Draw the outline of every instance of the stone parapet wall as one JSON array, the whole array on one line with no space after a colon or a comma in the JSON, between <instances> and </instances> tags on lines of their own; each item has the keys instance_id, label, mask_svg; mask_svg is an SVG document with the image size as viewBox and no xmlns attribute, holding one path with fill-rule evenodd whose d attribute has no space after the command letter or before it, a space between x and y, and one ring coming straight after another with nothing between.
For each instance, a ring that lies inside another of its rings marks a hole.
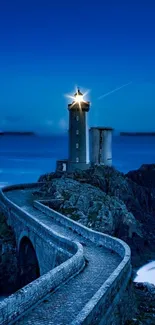
<instances>
[{"instance_id":1,"label":"stone parapet wall","mask_svg":"<svg viewBox=\"0 0 155 325\"><path fill-rule=\"evenodd\" d=\"M124 242L120 239L111 236L106 234L95 231L67 217L47 206L48 200L41 200L39 201L34 201L34 207L35 207L39 210L52 217L53 219L76 232L80 235L93 242L98 245L104 246L105 247L114 251L123 258L123 260L120 265L123 266L128 262L130 263L130 259L131 253L129 246ZM48 201L51 203L52 201L53 200Z\"/></svg>"},{"instance_id":2,"label":"stone parapet wall","mask_svg":"<svg viewBox=\"0 0 155 325\"><path fill-rule=\"evenodd\" d=\"M97 245L101 245L118 253L122 257L122 261L116 269L107 280L90 300L80 312L72 323L72 325L90 324L93 325L99 324L101 325L120 324L114 321L115 314L111 311L113 311L119 303L121 296L123 296L131 276L131 264L130 260L131 256L130 247L121 240L102 233L97 232L84 226L69 218L64 216L58 212L44 205L48 201L41 201L39 202L35 201L34 206L51 217L65 226L70 228L77 233L93 242Z\"/></svg>"},{"instance_id":3,"label":"stone parapet wall","mask_svg":"<svg viewBox=\"0 0 155 325\"><path fill-rule=\"evenodd\" d=\"M0 324L3 325L9 324L13 320L17 319L17 317L25 312L33 306L38 302L42 300L46 295L54 290L59 286L66 282L69 278L79 272L84 266L83 250L81 245L77 243L77 253L72 257L68 260L63 263L47 273L19 290L14 294L3 300L0 304Z\"/></svg>"},{"instance_id":4,"label":"stone parapet wall","mask_svg":"<svg viewBox=\"0 0 155 325\"><path fill-rule=\"evenodd\" d=\"M38 188L42 186L45 183L43 182L37 182L35 183L30 183L18 184L6 186L2 188L1 187L1 192L3 193L11 191L21 189L19 190L26 189L31 189L35 188L39 187Z\"/></svg>"},{"instance_id":5,"label":"stone parapet wall","mask_svg":"<svg viewBox=\"0 0 155 325\"><path fill-rule=\"evenodd\" d=\"M81 225L75 221L70 219L46 206L47 201L35 201L34 206L41 211L66 227L71 229L80 235L91 241L96 245L105 247L121 255L122 261L100 288L79 313L71 324L74 325L89 324L93 325L97 324L104 325L121 325L120 320L115 321L115 312L128 285L131 276L130 249L124 242L116 238L100 233ZM30 222L30 226L34 227L40 231L44 236L53 238L54 244L59 245L73 255L73 256L63 263L20 290L13 295L3 301L0 305L0 324L9 324L9 322L15 319L21 314L27 311L30 307L35 305L38 301L43 300L46 295L63 283L72 276L79 272L84 266L83 248L80 244L71 242L65 238L52 234L51 230L39 223L36 226L37 221L29 214L10 201L5 195L5 192L10 190L31 188L35 188L41 186L41 182L36 184L28 184L12 186L3 189L0 194L0 206L2 206L9 219L11 218L11 214L13 213L26 222Z\"/></svg>"},{"instance_id":6,"label":"stone parapet wall","mask_svg":"<svg viewBox=\"0 0 155 325\"><path fill-rule=\"evenodd\" d=\"M58 249L62 250L63 248L67 253L68 251L68 256L75 254L77 248L75 248L74 244L68 240L52 232L51 229L38 220L36 221L34 217L32 215L25 211L7 198L5 195L5 191L0 191L0 206L1 208L4 212L5 213L9 223L11 223L11 219L16 217L17 218L22 220L22 223L30 229L36 233L47 242L48 241L53 245L55 245ZM15 185L17 186L8 187L10 191L11 190L20 189L20 185ZM36 186L36 184L32 184L31 188L37 187ZM26 186L30 189L29 185L25 185L25 189L27 187ZM23 184L21 188L24 188Z\"/></svg>"},{"instance_id":7,"label":"stone parapet wall","mask_svg":"<svg viewBox=\"0 0 155 325\"><path fill-rule=\"evenodd\" d=\"M39 278L19 290L14 294L3 300L0 304L0 325L8 324L14 320L18 319L18 316L25 312L44 298L48 294L59 286L66 282L69 278L81 271L85 264L85 261L83 253L83 248L81 244L73 242L64 237L58 235L52 232L51 229L41 223L36 221L35 218L18 206L9 200L5 195L5 191L25 188L30 188L30 183L25 185L10 186L1 191L0 192L0 206L6 215L10 223L17 218L23 223L23 227L26 225L41 236L46 238L53 245L60 248L60 250L65 251L69 258L64 262ZM36 184L32 184L31 188L36 188Z\"/></svg>"}]
</instances>

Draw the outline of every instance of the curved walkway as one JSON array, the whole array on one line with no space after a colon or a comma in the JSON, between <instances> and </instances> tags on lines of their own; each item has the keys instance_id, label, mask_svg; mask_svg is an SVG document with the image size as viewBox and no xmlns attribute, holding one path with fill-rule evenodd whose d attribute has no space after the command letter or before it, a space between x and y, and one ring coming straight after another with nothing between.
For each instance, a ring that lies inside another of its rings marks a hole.
<instances>
[{"instance_id":1,"label":"curved walkway","mask_svg":"<svg viewBox=\"0 0 155 325\"><path fill-rule=\"evenodd\" d=\"M24 210L32 215L36 220L38 219L47 226L51 228L51 230L73 241L78 241L83 245L85 258L87 262L85 268L76 276L71 278L68 282L52 293L33 309L26 314L14 324L28 325L32 324L39 325L44 324L63 325L72 323L75 318L84 307L118 266L122 260L120 256L113 252L103 247L99 247L92 242L81 236L57 222L47 215L33 207L32 202L33 202L32 189L16 190L5 192L5 195Z\"/></svg>"}]
</instances>

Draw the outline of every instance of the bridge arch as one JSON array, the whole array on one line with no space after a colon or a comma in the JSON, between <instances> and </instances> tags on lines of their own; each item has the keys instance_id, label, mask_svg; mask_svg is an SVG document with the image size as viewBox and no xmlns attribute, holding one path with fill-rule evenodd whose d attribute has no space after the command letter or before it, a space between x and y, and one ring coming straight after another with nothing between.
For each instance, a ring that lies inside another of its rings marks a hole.
<instances>
[{"instance_id":1,"label":"bridge arch","mask_svg":"<svg viewBox=\"0 0 155 325\"><path fill-rule=\"evenodd\" d=\"M39 264L36 252L32 243L28 236L23 236L20 241L19 244L18 250L19 258L19 286L20 288L26 285L36 279L40 276L40 271Z\"/></svg>"}]
</instances>

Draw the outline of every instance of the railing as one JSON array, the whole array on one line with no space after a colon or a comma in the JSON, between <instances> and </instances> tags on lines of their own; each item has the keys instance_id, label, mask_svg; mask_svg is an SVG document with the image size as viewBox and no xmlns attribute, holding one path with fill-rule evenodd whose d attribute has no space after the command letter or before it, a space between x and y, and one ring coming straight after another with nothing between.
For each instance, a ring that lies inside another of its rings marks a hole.
<instances>
[{"instance_id":1,"label":"railing","mask_svg":"<svg viewBox=\"0 0 155 325\"><path fill-rule=\"evenodd\" d=\"M115 270L103 284L96 293L79 313L72 323L72 325L90 324L93 325L98 324L102 321L102 325L109 325L108 319L111 312L118 302L118 298L124 291L127 285L131 275L131 267L130 260L131 256L130 249L122 240L100 233L81 225L75 221L68 218L44 205L48 201L41 201L39 202L35 201L34 206L39 210L43 212L58 222L69 228L91 241L96 245L103 246L115 252L121 256L122 260L121 262ZM25 295L29 289L30 300L23 309L20 310L18 299L16 304L13 297L9 307L13 306L13 302L15 303L16 307L11 313L9 320L13 317L17 308L18 314L22 313L24 308L27 310L29 306L30 301L32 306L35 302L30 294L34 290L36 296L38 291L42 293L37 297L36 301L38 301L45 296L45 292L42 292L42 285L43 289L49 281L48 290L52 287L53 281L55 282L54 278L61 275L60 281L62 284L63 279L79 271L80 267L83 267L84 263L83 251L81 245L77 244L77 252L73 257L45 275L36 280L21 290L21 295L23 290ZM5 196L1 191L0 197L5 205L9 206L22 214L23 218L32 218L32 216L23 211L17 206L5 197ZM4 193L9 190L25 188L33 188L42 185L37 183L38 184L29 184L13 186L3 189ZM0 306L3 306L3 314L8 311L7 306L11 297L11 296L2 302ZM6 321L0 324L8 324ZM70 271L69 275L65 273ZM48 278L49 276L51 280L51 283ZM42 277L43 282L40 282ZM0 308L0 316L1 314L1 307ZM25 289L27 288L25 293Z\"/></svg>"},{"instance_id":2,"label":"railing","mask_svg":"<svg viewBox=\"0 0 155 325\"><path fill-rule=\"evenodd\" d=\"M24 211L14 203L9 200L4 194L8 189L8 188L5 188L4 191L0 191L0 204L7 214L7 210L10 218L11 218L11 214L15 214L19 216L28 226L36 232L36 228L40 230L39 232L49 237L56 244L70 252L72 252L72 256L68 260L63 263L39 278L27 285L23 288L19 290L14 294L3 300L0 304L0 324L2 325L8 324L16 319L39 301L43 299L47 294L54 290L63 283L65 282L71 277L80 272L80 270L84 267L85 263L83 252L83 248L81 244L76 242L73 242L64 237L58 235L52 232L49 228L39 221L37 221L28 213ZM20 185L15 186L10 186L9 190L20 189ZM35 183L31 188L36 187ZM29 188L29 185L26 186Z\"/></svg>"},{"instance_id":3,"label":"railing","mask_svg":"<svg viewBox=\"0 0 155 325\"><path fill-rule=\"evenodd\" d=\"M80 312L74 320L71 325L75 325L88 324L95 325L100 323L101 319L104 314L104 320L102 320L102 324L107 325L108 321L109 314L118 302L118 297L125 289L131 276L131 252L129 246L121 240L102 233L97 232L84 226L73 220L52 209L45 205L48 203L48 200L42 200L39 202L35 201L34 206L41 211L52 217L53 219L76 232L80 235L95 243L96 245L103 246L117 253L123 258L121 262L115 270L104 283L101 287L85 306Z\"/></svg>"}]
</instances>

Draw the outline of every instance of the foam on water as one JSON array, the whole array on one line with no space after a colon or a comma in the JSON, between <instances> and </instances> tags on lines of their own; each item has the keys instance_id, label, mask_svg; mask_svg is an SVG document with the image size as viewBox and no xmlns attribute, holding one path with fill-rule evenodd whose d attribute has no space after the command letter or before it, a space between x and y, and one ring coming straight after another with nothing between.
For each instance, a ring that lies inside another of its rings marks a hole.
<instances>
[{"instance_id":1,"label":"foam on water","mask_svg":"<svg viewBox=\"0 0 155 325\"><path fill-rule=\"evenodd\" d=\"M0 188L4 188L3 187L8 185L10 183L6 182L0 182Z\"/></svg>"},{"instance_id":2,"label":"foam on water","mask_svg":"<svg viewBox=\"0 0 155 325\"><path fill-rule=\"evenodd\" d=\"M134 282L147 282L155 285L155 261L153 261L145 265L138 270L137 275L134 280Z\"/></svg>"}]
</instances>

